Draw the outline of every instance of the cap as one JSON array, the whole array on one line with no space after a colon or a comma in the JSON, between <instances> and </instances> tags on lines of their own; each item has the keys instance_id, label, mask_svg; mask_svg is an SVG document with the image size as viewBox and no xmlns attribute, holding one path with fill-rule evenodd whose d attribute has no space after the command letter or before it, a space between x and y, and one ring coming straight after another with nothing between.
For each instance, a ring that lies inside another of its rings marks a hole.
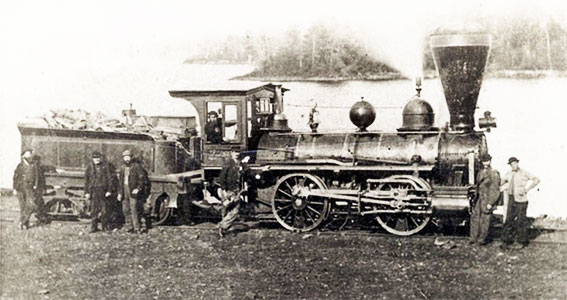
<instances>
[{"instance_id":1,"label":"cap","mask_svg":"<svg viewBox=\"0 0 567 300\"><path fill-rule=\"evenodd\" d=\"M125 150L122 154L123 158L125 156L132 156L131 152L129 150Z\"/></svg>"},{"instance_id":2,"label":"cap","mask_svg":"<svg viewBox=\"0 0 567 300\"><path fill-rule=\"evenodd\" d=\"M210 111L209 113L208 111L208 115L213 115L217 117L218 117L218 113L214 111Z\"/></svg>"},{"instance_id":3,"label":"cap","mask_svg":"<svg viewBox=\"0 0 567 300\"><path fill-rule=\"evenodd\" d=\"M102 158L102 154L100 152L96 151L92 153L92 158Z\"/></svg>"},{"instance_id":4,"label":"cap","mask_svg":"<svg viewBox=\"0 0 567 300\"><path fill-rule=\"evenodd\" d=\"M488 153L484 153L486 154L482 154L480 157L480 160L483 161L490 161L492 159L491 155L488 154Z\"/></svg>"},{"instance_id":5,"label":"cap","mask_svg":"<svg viewBox=\"0 0 567 300\"><path fill-rule=\"evenodd\" d=\"M508 164L510 164L514 162L519 162L519 159L515 157L510 157L508 161Z\"/></svg>"},{"instance_id":6,"label":"cap","mask_svg":"<svg viewBox=\"0 0 567 300\"><path fill-rule=\"evenodd\" d=\"M33 151L31 148L26 148L21 152L21 156L22 156L26 153L29 152L30 154L34 152Z\"/></svg>"}]
</instances>

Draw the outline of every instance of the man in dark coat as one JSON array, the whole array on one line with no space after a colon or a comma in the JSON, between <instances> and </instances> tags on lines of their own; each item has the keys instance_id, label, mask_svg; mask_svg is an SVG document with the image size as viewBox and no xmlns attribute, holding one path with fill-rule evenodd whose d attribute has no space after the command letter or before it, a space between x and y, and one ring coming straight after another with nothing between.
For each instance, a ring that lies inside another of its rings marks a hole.
<instances>
[{"instance_id":1,"label":"man in dark coat","mask_svg":"<svg viewBox=\"0 0 567 300\"><path fill-rule=\"evenodd\" d=\"M218 179L222 190L220 193L223 206L222 213L223 217L221 221L218 225L220 238L222 238L232 226L234 222L238 219L240 208L241 197L245 190L244 177L247 170L246 166L241 163L246 163L249 158L245 158L242 162L239 160L239 153L234 150L231 153L231 158L226 160L223 164L221 172Z\"/></svg>"},{"instance_id":2,"label":"man in dark coat","mask_svg":"<svg viewBox=\"0 0 567 300\"><path fill-rule=\"evenodd\" d=\"M205 127L205 132L207 136L207 142L213 143L214 144L218 144L222 143L223 139L222 132L222 120L218 117L218 113L214 111L210 111L208 114L209 119L206 124Z\"/></svg>"},{"instance_id":3,"label":"man in dark coat","mask_svg":"<svg viewBox=\"0 0 567 300\"><path fill-rule=\"evenodd\" d=\"M101 222L102 230L110 230L109 223L111 201L110 196L112 195L113 183L112 179L113 175L110 167L107 162L102 160L102 154L95 151L92 155L92 162L88 164L85 173L85 198L91 201L91 233L98 231L98 223Z\"/></svg>"},{"instance_id":4,"label":"man in dark coat","mask_svg":"<svg viewBox=\"0 0 567 300\"><path fill-rule=\"evenodd\" d=\"M500 195L500 177L499 172L491 168L491 156L487 154L481 156L483 168L477 175L476 181L477 185L476 187L477 199L476 203L473 208L470 223L470 236L469 243L483 245L487 244L487 239L491 223L492 214Z\"/></svg>"},{"instance_id":5,"label":"man in dark coat","mask_svg":"<svg viewBox=\"0 0 567 300\"><path fill-rule=\"evenodd\" d=\"M43 223L47 221L47 219L42 196L45 180L39 160L34 161L32 158L32 149L25 149L22 153L22 159L15 170L13 178L13 187L14 193L18 198L20 209L20 221L19 225L20 229L29 229L29 220L33 212L35 212L39 222Z\"/></svg>"},{"instance_id":6,"label":"man in dark coat","mask_svg":"<svg viewBox=\"0 0 567 300\"><path fill-rule=\"evenodd\" d=\"M123 160L124 164L121 166L119 174L119 187L118 200L122 202L122 207L125 219L125 227L128 232L142 233L141 232L140 218L144 216L144 201L150 196L151 184L149 180L147 171L143 167L137 160L132 159L131 151L127 150L123 152ZM150 228L149 217L145 217L146 229Z\"/></svg>"}]
</instances>

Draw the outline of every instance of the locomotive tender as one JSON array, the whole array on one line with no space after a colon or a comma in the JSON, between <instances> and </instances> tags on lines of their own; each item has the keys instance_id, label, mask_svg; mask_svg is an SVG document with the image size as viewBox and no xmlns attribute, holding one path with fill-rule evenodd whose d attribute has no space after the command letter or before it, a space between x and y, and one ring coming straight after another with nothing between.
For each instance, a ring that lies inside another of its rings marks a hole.
<instances>
[{"instance_id":1,"label":"locomotive tender","mask_svg":"<svg viewBox=\"0 0 567 300\"><path fill-rule=\"evenodd\" d=\"M249 166L252 171L250 202L269 206L276 220L286 229L299 232L305 232L316 228L332 217L372 216L387 231L397 235L409 235L417 233L426 227L432 216L446 214L467 214L474 193L475 175L481 166L478 157L488 152L484 131L475 130L474 112L492 39L488 34L474 33L466 34L450 33L430 36L430 45L443 87L450 114L449 127L440 129L433 125L434 113L430 105L421 97L419 84L417 95L403 108L403 125L395 132L372 132L365 130L376 118L374 108L365 101L358 102L351 108L350 119L359 129L355 132L320 133L314 132L292 132L283 113L283 95L287 90L280 85L269 84L250 90L200 91L170 91L171 96L186 99L193 104L199 114L201 135L203 181L214 185L214 178L218 175L223 159L229 157L231 150L237 150L251 157ZM207 143L206 122L209 111L218 112L222 120L223 142L219 144ZM489 113L479 123L480 128L496 127Z\"/></svg>"},{"instance_id":2,"label":"locomotive tender","mask_svg":"<svg viewBox=\"0 0 567 300\"><path fill-rule=\"evenodd\" d=\"M131 150L149 173L152 186L149 200L152 206L151 214L155 217L157 225L167 222L171 212L176 208L178 198L188 197L187 185L181 185L177 182L181 179L186 182L199 182L202 175L202 170L192 170L187 167L194 156L198 156L199 150L198 138L182 138L176 141L160 139L148 134L128 132L110 132L90 130L79 130L36 127L24 124L19 124L22 148L32 148L40 155L46 178L46 186L43 197L50 216L61 218L75 218L89 215L89 201L84 198L84 177L86 165L92 161L91 156L95 150L104 154L111 167L117 170L122 162L121 152L127 149ZM154 117L154 119L164 119L169 122L192 126L195 122L194 117Z\"/></svg>"}]
</instances>

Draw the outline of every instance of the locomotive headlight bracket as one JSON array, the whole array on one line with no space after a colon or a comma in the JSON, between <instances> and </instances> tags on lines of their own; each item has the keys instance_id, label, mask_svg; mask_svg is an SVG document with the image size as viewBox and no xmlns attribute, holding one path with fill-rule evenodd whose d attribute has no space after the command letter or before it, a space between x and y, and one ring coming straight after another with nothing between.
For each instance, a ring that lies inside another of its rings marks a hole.
<instances>
[{"instance_id":1,"label":"locomotive headlight bracket","mask_svg":"<svg viewBox=\"0 0 567 300\"><path fill-rule=\"evenodd\" d=\"M484 112L484 116L483 118L479 118L479 123L478 121L479 127L479 128L484 129L486 129L487 133L488 131L489 133L491 128L496 128L497 126L496 118L492 117L490 111L486 111Z\"/></svg>"}]
</instances>

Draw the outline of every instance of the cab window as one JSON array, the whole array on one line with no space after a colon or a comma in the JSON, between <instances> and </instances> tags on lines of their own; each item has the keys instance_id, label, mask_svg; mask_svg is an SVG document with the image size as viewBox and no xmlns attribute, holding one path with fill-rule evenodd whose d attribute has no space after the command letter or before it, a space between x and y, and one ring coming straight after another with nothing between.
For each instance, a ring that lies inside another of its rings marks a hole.
<instances>
[{"instance_id":1,"label":"cab window","mask_svg":"<svg viewBox=\"0 0 567 300\"><path fill-rule=\"evenodd\" d=\"M206 107L207 115L207 121L205 126L206 142L214 144L239 142L240 138L239 139L240 130L238 120L238 104L227 103L218 101L212 101L207 103Z\"/></svg>"},{"instance_id":2,"label":"cab window","mask_svg":"<svg viewBox=\"0 0 567 300\"><path fill-rule=\"evenodd\" d=\"M223 140L228 142L231 141L239 141L238 115L238 106L235 104L224 104L224 131Z\"/></svg>"}]
</instances>

